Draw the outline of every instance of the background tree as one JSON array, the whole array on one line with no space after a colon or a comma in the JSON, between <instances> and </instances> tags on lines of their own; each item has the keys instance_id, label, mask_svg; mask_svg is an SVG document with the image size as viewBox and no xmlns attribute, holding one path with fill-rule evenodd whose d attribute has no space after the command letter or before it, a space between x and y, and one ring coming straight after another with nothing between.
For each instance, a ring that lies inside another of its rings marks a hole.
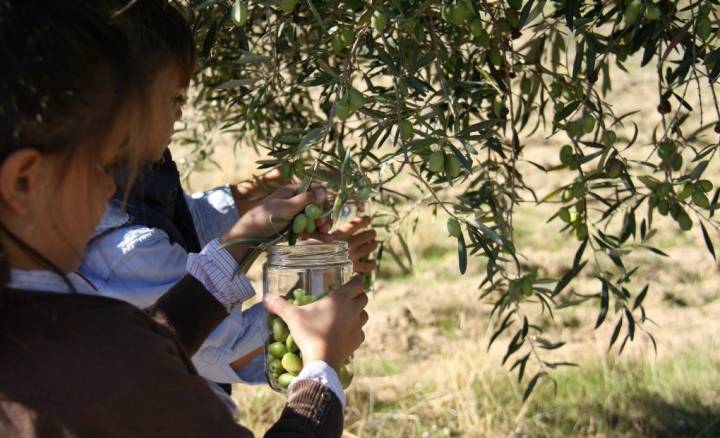
<instances>
[{"instance_id":1,"label":"background tree","mask_svg":"<svg viewBox=\"0 0 720 438\"><path fill-rule=\"evenodd\" d=\"M261 168L279 166L284 173L324 182L338 190L333 215L352 197L368 198L376 206L375 225L388 231L384 249L395 258L411 255L400 229L417 225L416 207L429 205L449 215L448 234L457 241L460 274L466 271L469 255L484 258L487 273L481 286L484 297L493 303L497 327L490 344L506 331L512 334L504 360L523 380L526 368L532 369L525 396L553 369L568 363L548 361L546 353L564 344L543 337L543 329L532 319L539 314L591 300L599 302L595 327L601 326L611 310L619 315L609 343L621 349L640 332L652 338L643 325L648 321L642 304L651 286L632 282L640 266L630 266L627 256L639 250L666 255L652 244L656 215L671 215L680 230L700 229L712 257L716 257L708 229L719 229L713 215L720 193L702 174L717 155L720 112L715 87L720 70L720 1L634 0L601 1L559 0L363 1L285 0L273 1L187 0L181 2L193 15L201 59L193 102L202 122L184 131L183 142L193 147L189 166L212 159L211 133L230 132L241 147L253 147L272 158L258 163ZM562 278L541 278L533 268L522 263L522 250L513 243L513 213L520 203L551 203L557 207L550 219L560 221L578 248ZM657 67L657 101L640 103L655 106L661 117L649 145L636 143L639 134L631 113L618 115L605 99L612 86L612 74L632 62ZM540 134L562 138L566 144L552 151L557 165L549 167L530 161L524 154L525 138ZM559 170L574 172L574 178L550 194L539 194L524 180L525 163L552 179ZM569 292L568 285L582 270L591 270L598 290L584 296ZM712 94L712 108L693 108L687 100L691 84ZM395 181L412 177L419 195L393 189ZM691 121L689 114L700 111L699 125Z\"/></svg>"}]
</instances>

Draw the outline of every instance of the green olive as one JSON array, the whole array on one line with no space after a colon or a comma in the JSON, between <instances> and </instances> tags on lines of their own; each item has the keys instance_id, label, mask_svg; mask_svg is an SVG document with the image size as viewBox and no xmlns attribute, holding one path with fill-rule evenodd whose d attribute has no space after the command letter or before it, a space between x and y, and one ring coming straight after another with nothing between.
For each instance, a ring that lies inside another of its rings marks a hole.
<instances>
[{"instance_id":1,"label":"green olive","mask_svg":"<svg viewBox=\"0 0 720 438\"><path fill-rule=\"evenodd\" d=\"M342 99L336 102L335 114L339 120L344 121L347 119L351 112L350 105L346 99Z\"/></svg>"},{"instance_id":2,"label":"green olive","mask_svg":"<svg viewBox=\"0 0 720 438\"><path fill-rule=\"evenodd\" d=\"M669 205L666 199L659 199L657 203L657 207L658 211L662 216L666 216L668 214L669 210Z\"/></svg>"},{"instance_id":3,"label":"green olive","mask_svg":"<svg viewBox=\"0 0 720 438\"><path fill-rule=\"evenodd\" d=\"M453 154L448 154L444 159L444 164L445 170L447 174L450 178L455 178L459 176L462 171L462 167L460 162L458 158Z\"/></svg>"},{"instance_id":4,"label":"green olive","mask_svg":"<svg viewBox=\"0 0 720 438\"><path fill-rule=\"evenodd\" d=\"M658 146L658 153L661 159L666 160L671 159L677 148L675 143L671 141L662 141Z\"/></svg>"},{"instance_id":5,"label":"green olive","mask_svg":"<svg viewBox=\"0 0 720 438\"><path fill-rule=\"evenodd\" d=\"M279 169L280 173L283 180L289 180L292 176L292 171L293 171L291 162L286 161L284 161L280 164Z\"/></svg>"},{"instance_id":6,"label":"green olive","mask_svg":"<svg viewBox=\"0 0 720 438\"><path fill-rule=\"evenodd\" d=\"M503 58L500 52L497 48L493 47L490 51L488 55L488 58L490 61L494 66L498 66L502 65L503 61Z\"/></svg>"},{"instance_id":7,"label":"green olive","mask_svg":"<svg viewBox=\"0 0 720 438\"><path fill-rule=\"evenodd\" d=\"M299 213L293 220L292 225L292 229L294 233L298 235L305 231L309 222L307 216L303 213Z\"/></svg>"},{"instance_id":8,"label":"green olive","mask_svg":"<svg viewBox=\"0 0 720 438\"><path fill-rule=\"evenodd\" d=\"M550 87L550 91L549 92L551 96L555 98L559 98L562 94L563 89L562 85L558 82L553 82Z\"/></svg>"},{"instance_id":9,"label":"green olive","mask_svg":"<svg viewBox=\"0 0 720 438\"><path fill-rule=\"evenodd\" d=\"M516 11L521 9L522 5L522 0L507 0L508 5L513 9L516 10Z\"/></svg>"},{"instance_id":10,"label":"green olive","mask_svg":"<svg viewBox=\"0 0 720 438\"><path fill-rule=\"evenodd\" d=\"M285 344L286 343L277 341L272 343L268 346L268 350L270 354L276 358L280 359L281 358L287 353L287 349Z\"/></svg>"},{"instance_id":11,"label":"green olive","mask_svg":"<svg viewBox=\"0 0 720 438\"><path fill-rule=\"evenodd\" d=\"M315 220L319 218L323 215L323 210L321 206L316 204L308 204L305 209L305 214L309 220Z\"/></svg>"},{"instance_id":12,"label":"green olive","mask_svg":"<svg viewBox=\"0 0 720 438\"><path fill-rule=\"evenodd\" d=\"M288 14L292 12L297 4L297 0L281 0L279 6L282 11Z\"/></svg>"},{"instance_id":13,"label":"green olive","mask_svg":"<svg viewBox=\"0 0 720 438\"><path fill-rule=\"evenodd\" d=\"M703 14L705 15L701 15L697 18L696 27L696 33L700 39L704 41L708 39L711 33L711 24L708 14Z\"/></svg>"},{"instance_id":14,"label":"green olive","mask_svg":"<svg viewBox=\"0 0 720 438\"><path fill-rule=\"evenodd\" d=\"M583 224L579 224L576 229L576 235L577 239L582 241L583 240L587 239L588 235L588 229L587 225Z\"/></svg>"},{"instance_id":15,"label":"green olive","mask_svg":"<svg viewBox=\"0 0 720 438\"><path fill-rule=\"evenodd\" d=\"M307 295L300 299L303 305L309 304L315 301L313 296L311 295Z\"/></svg>"},{"instance_id":16,"label":"green olive","mask_svg":"<svg viewBox=\"0 0 720 438\"><path fill-rule=\"evenodd\" d=\"M711 191L713 189L713 185L711 181L707 180L702 180L698 181L698 186L702 191L706 193Z\"/></svg>"},{"instance_id":17,"label":"green olive","mask_svg":"<svg viewBox=\"0 0 720 438\"><path fill-rule=\"evenodd\" d=\"M301 288L296 288L293 292L293 297L296 299L302 298L305 294L305 290Z\"/></svg>"},{"instance_id":18,"label":"green olive","mask_svg":"<svg viewBox=\"0 0 720 438\"><path fill-rule=\"evenodd\" d=\"M558 217L563 221L567 223L568 223L572 222L570 212L567 207L564 207L559 210L558 211Z\"/></svg>"},{"instance_id":19,"label":"green olive","mask_svg":"<svg viewBox=\"0 0 720 438\"><path fill-rule=\"evenodd\" d=\"M494 101L492 105L493 113L495 117L500 119L505 117L507 113L507 109L505 104L501 99L500 101L499 99Z\"/></svg>"},{"instance_id":20,"label":"green olive","mask_svg":"<svg viewBox=\"0 0 720 438\"><path fill-rule=\"evenodd\" d=\"M624 13L624 17L625 21L628 26L632 26L637 20L641 11L642 6L640 0L633 0L627 7Z\"/></svg>"},{"instance_id":21,"label":"green olive","mask_svg":"<svg viewBox=\"0 0 720 438\"><path fill-rule=\"evenodd\" d=\"M435 151L431 153L428 162L428 167L431 172L436 173L442 172L444 168L444 154L439 151Z\"/></svg>"},{"instance_id":22,"label":"green olive","mask_svg":"<svg viewBox=\"0 0 720 438\"><path fill-rule=\"evenodd\" d=\"M449 234L454 237L458 238L462 235L462 231L461 226L457 219L451 217L447 221L447 229Z\"/></svg>"},{"instance_id":23,"label":"green olive","mask_svg":"<svg viewBox=\"0 0 720 438\"><path fill-rule=\"evenodd\" d=\"M289 386L297 376L297 375L290 373L283 373L278 377L277 382L281 387L285 388L289 387Z\"/></svg>"},{"instance_id":24,"label":"green olive","mask_svg":"<svg viewBox=\"0 0 720 438\"><path fill-rule=\"evenodd\" d=\"M616 131L611 130L607 131L603 134L603 143L606 145L610 145L614 144L617 140L617 136L615 132Z\"/></svg>"},{"instance_id":25,"label":"green olive","mask_svg":"<svg viewBox=\"0 0 720 438\"><path fill-rule=\"evenodd\" d=\"M619 160L615 158L609 160L605 168L608 178L615 178L619 177L622 173L624 167L623 163Z\"/></svg>"},{"instance_id":26,"label":"green olive","mask_svg":"<svg viewBox=\"0 0 720 438\"><path fill-rule=\"evenodd\" d=\"M342 41L345 46L347 46L353 42L355 36L354 31L350 28L345 27L341 29L339 33L341 41Z\"/></svg>"},{"instance_id":27,"label":"green olive","mask_svg":"<svg viewBox=\"0 0 720 438\"><path fill-rule=\"evenodd\" d=\"M402 138L404 141L408 141L412 139L414 135L414 132L413 127L410 121L406 120L402 120L400 124L400 134Z\"/></svg>"},{"instance_id":28,"label":"green olive","mask_svg":"<svg viewBox=\"0 0 720 438\"><path fill-rule=\"evenodd\" d=\"M305 230L308 233L313 233L316 231L317 227L315 220L308 220Z\"/></svg>"},{"instance_id":29,"label":"green olive","mask_svg":"<svg viewBox=\"0 0 720 438\"><path fill-rule=\"evenodd\" d=\"M565 145L561 148L560 153L560 160L562 164L568 166L574 162L574 158L573 149L571 145Z\"/></svg>"},{"instance_id":30,"label":"green olive","mask_svg":"<svg viewBox=\"0 0 720 438\"><path fill-rule=\"evenodd\" d=\"M521 92L524 94L528 95L531 93L532 89L532 83L531 79L527 77L523 77L521 81Z\"/></svg>"},{"instance_id":31,"label":"green olive","mask_svg":"<svg viewBox=\"0 0 720 438\"><path fill-rule=\"evenodd\" d=\"M592 116L588 115L585 115L581 117L580 122L582 129L585 134L589 134L592 133L595 127L595 120Z\"/></svg>"},{"instance_id":32,"label":"green olive","mask_svg":"<svg viewBox=\"0 0 720 438\"><path fill-rule=\"evenodd\" d=\"M282 367L290 373L295 374L299 373L302 369L303 365L302 360L298 355L292 352L288 352L283 355L282 360Z\"/></svg>"},{"instance_id":33,"label":"green olive","mask_svg":"<svg viewBox=\"0 0 720 438\"><path fill-rule=\"evenodd\" d=\"M673 155L672 160L672 169L675 171L679 171L682 169L683 161L682 155L679 153L677 153Z\"/></svg>"},{"instance_id":34,"label":"green olive","mask_svg":"<svg viewBox=\"0 0 720 438\"><path fill-rule=\"evenodd\" d=\"M276 318L272 324L272 330L273 336L275 340L280 342L284 342L289 334L289 330L287 326L282 319Z\"/></svg>"},{"instance_id":35,"label":"green olive","mask_svg":"<svg viewBox=\"0 0 720 438\"><path fill-rule=\"evenodd\" d=\"M708 198L704 192L702 192L699 188L692 193L692 197L693 203L694 203L698 206L705 209L709 209L710 207L710 203Z\"/></svg>"},{"instance_id":36,"label":"green olive","mask_svg":"<svg viewBox=\"0 0 720 438\"><path fill-rule=\"evenodd\" d=\"M244 26L248 19L249 13L248 7L244 0L236 0L233 6L231 16L232 14L232 19L236 25L241 27Z\"/></svg>"},{"instance_id":37,"label":"green olive","mask_svg":"<svg viewBox=\"0 0 720 438\"><path fill-rule=\"evenodd\" d=\"M276 358L271 355L270 360L268 367L271 373L277 375L281 374L284 370L282 366L281 361L280 359Z\"/></svg>"},{"instance_id":38,"label":"green olive","mask_svg":"<svg viewBox=\"0 0 720 438\"><path fill-rule=\"evenodd\" d=\"M686 212L682 211L677 215L677 216L676 220L678 224L683 231L687 231L691 229L693 225L692 219L689 216Z\"/></svg>"},{"instance_id":39,"label":"green olive","mask_svg":"<svg viewBox=\"0 0 720 438\"><path fill-rule=\"evenodd\" d=\"M269 314L267 318L267 327L271 332L274 322L275 319L279 319L279 317L275 315Z\"/></svg>"},{"instance_id":40,"label":"green olive","mask_svg":"<svg viewBox=\"0 0 720 438\"><path fill-rule=\"evenodd\" d=\"M645 13L645 18L650 21L654 21L659 19L661 16L661 11L659 7L657 5L653 4L649 4L646 8Z\"/></svg>"},{"instance_id":41,"label":"green olive","mask_svg":"<svg viewBox=\"0 0 720 438\"><path fill-rule=\"evenodd\" d=\"M477 38L481 36L484 30L483 25L481 20L476 18L471 22L470 26L470 30L472 35Z\"/></svg>"},{"instance_id":42,"label":"green olive","mask_svg":"<svg viewBox=\"0 0 720 438\"><path fill-rule=\"evenodd\" d=\"M293 353L298 351L298 347L294 340L291 333L287 338L285 344L288 351Z\"/></svg>"},{"instance_id":43,"label":"green olive","mask_svg":"<svg viewBox=\"0 0 720 438\"><path fill-rule=\"evenodd\" d=\"M300 160L296 160L293 164L293 172L296 176L300 177L304 177L306 174L304 163Z\"/></svg>"},{"instance_id":44,"label":"green olive","mask_svg":"<svg viewBox=\"0 0 720 438\"><path fill-rule=\"evenodd\" d=\"M348 92L348 99L349 105L351 112L357 111L364 106L365 102L364 95L354 88L350 88Z\"/></svg>"},{"instance_id":45,"label":"green olive","mask_svg":"<svg viewBox=\"0 0 720 438\"><path fill-rule=\"evenodd\" d=\"M388 23L388 19L386 15L376 10L373 14L371 20L371 24L374 30L381 33L386 29Z\"/></svg>"}]
</instances>

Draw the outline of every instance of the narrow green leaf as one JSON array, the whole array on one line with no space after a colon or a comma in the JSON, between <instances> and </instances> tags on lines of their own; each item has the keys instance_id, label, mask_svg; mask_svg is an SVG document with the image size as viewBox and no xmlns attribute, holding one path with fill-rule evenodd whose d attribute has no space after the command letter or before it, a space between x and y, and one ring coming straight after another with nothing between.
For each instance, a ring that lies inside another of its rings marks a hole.
<instances>
[{"instance_id":1,"label":"narrow green leaf","mask_svg":"<svg viewBox=\"0 0 720 438\"><path fill-rule=\"evenodd\" d=\"M458 244L458 254L459 270L461 274L465 274L467 267L467 250L465 241L464 237L461 233L457 238Z\"/></svg>"},{"instance_id":2,"label":"narrow green leaf","mask_svg":"<svg viewBox=\"0 0 720 438\"><path fill-rule=\"evenodd\" d=\"M609 296L608 285L607 280L603 279L600 298L600 311L594 328L597 329L604 321L608 311L609 305Z\"/></svg>"},{"instance_id":3,"label":"narrow green leaf","mask_svg":"<svg viewBox=\"0 0 720 438\"><path fill-rule=\"evenodd\" d=\"M700 221L701 228L704 240L707 248L710 253L713 257L716 260L716 256L713 243L702 221Z\"/></svg>"}]
</instances>

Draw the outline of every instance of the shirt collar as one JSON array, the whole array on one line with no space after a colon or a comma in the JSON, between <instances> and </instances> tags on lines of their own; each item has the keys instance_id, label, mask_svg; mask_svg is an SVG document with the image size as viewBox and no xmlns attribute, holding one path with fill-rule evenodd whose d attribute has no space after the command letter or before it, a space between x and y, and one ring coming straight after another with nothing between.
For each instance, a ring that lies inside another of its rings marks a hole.
<instances>
[{"instance_id":1,"label":"shirt collar","mask_svg":"<svg viewBox=\"0 0 720 438\"><path fill-rule=\"evenodd\" d=\"M129 222L129 216L125 211L121 202L117 200L111 200L108 204L105 212L100 222L95 229L93 237L96 237L102 234L106 231L120 227Z\"/></svg>"},{"instance_id":2,"label":"shirt collar","mask_svg":"<svg viewBox=\"0 0 720 438\"><path fill-rule=\"evenodd\" d=\"M10 269L10 280L6 287L19 290L39 291L61 293L67 293L71 292L66 283L59 275L53 272L45 270L32 270ZM96 293L94 287L87 281L77 274L69 272L66 276L78 293L92 294Z\"/></svg>"}]
</instances>

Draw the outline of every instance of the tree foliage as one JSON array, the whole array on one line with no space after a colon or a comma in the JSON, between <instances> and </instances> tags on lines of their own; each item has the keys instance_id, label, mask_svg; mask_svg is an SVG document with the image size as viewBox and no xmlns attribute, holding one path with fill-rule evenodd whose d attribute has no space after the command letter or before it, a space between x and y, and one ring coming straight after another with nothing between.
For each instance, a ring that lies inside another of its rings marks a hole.
<instances>
[{"instance_id":1,"label":"tree foliage","mask_svg":"<svg viewBox=\"0 0 720 438\"><path fill-rule=\"evenodd\" d=\"M538 306L551 315L555 309L594 299L599 304L595 328L615 319L610 344L621 349L642 330L647 319L642 303L651 286L632 281L639 267L629 265L628 256L640 250L666 255L651 244L657 215L671 215L680 230L700 229L713 258L715 253L708 229L718 229L713 217L720 193L702 174L717 155L720 111L715 89L720 71L719 1L623 0L612 1L566 0L463 0L450 2L411 0L264 0L186 0L181 3L193 13L201 60L194 103L203 122L185 132L185 141L194 147L196 162L211 159L210 132L229 131L243 147L251 146L272 157L259 167L283 166L284 171L327 183L338 190L335 213L351 196L370 198L379 208L378 222L403 249L394 256L410 255L400 227L412 227L417 206L431 206L453 218L448 230L458 242L459 270L464 273L470 255L485 259L486 273L480 289L493 304L497 325L490 344L504 333L511 336L504 359L521 379L530 360L537 373L528 379L528 394L553 368L569 364L547 361L543 352L563 345L543 337L543 328L528 319L528 309ZM577 245L576 254L562 278L543 278L523 263L513 235L513 214L520 203L549 203L557 207L551 220L561 221ZM657 73L657 101L638 104L656 106L660 116L650 144L639 144L635 113L616 114L606 98L611 89L613 73L630 66L655 65ZM553 152L555 165L548 167L530 161L524 152L527 138L540 134L563 139L564 145ZM551 179L559 172L573 172L574 178L550 194L540 194L526 182L518 165L528 163ZM714 103L701 114L699 126L689 114L704 110L692 107L686 98L692 84L702 84ZM583 296L568 292L568 285L584 269L597 279L597 292ZM392 184L402 175L413 178L421 197L394 190ZM326 172L327 168L339 170L339 175Z\"/></svg>"}]
</instances>

